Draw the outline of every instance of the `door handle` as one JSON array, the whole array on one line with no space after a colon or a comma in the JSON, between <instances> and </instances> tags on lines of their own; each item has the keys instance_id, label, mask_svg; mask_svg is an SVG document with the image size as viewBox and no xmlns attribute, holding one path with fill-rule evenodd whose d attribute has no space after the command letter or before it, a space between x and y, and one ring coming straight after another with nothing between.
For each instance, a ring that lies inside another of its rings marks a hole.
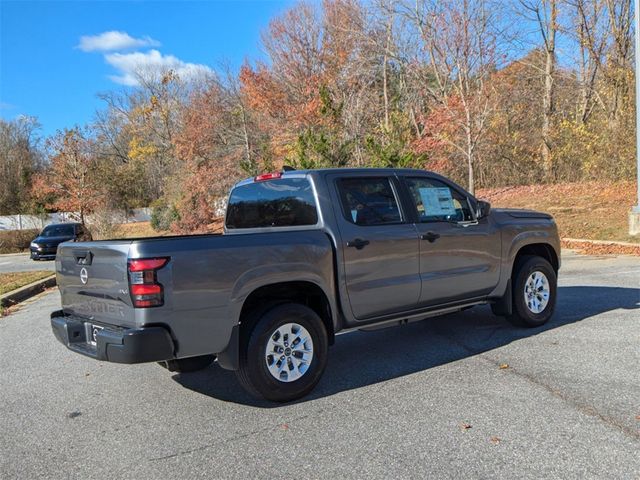
<instances>
[{"instance_id":1,"label":"door handle","mask_svg":"<svg viewBox=\"0 0 640 480\"><path fill-rule=\"evenodd\" d=\"M347 247L354 247L359 250L363 248L370 243L368 240L360 239L361 238L356 238L356 239L349 241L347 241Z\"/></svg>"},{"instance_id":2,"label":"door handle","mask_svg":"<svg viewBox=\"0 0 640 480\"><path fill-rule=\"evenodd\" d=\"M439 238L440 238L440 234L433 232L428 232L423 234L419 237L423 240L427 240L431 243L432 243Z\"/></svg>"}]
</instances>

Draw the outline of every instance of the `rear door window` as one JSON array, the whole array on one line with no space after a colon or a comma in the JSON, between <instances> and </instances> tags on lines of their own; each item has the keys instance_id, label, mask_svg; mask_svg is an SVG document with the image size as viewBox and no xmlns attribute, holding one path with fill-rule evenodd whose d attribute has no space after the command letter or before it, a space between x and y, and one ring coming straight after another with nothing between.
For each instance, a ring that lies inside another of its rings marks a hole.
<instances>
[{"instance_id":1,"label":"rear door window","mask_svg":"<svg viewBox=\"0 0 640 480\"><path fill-rule=\"evenodd\" d=\"M389 177L359 177L357 178L343 178L338 180L338 188L341 200L343 213L346 219L353 224L365 226L391 224L403 222L397 199Z\"/></svg>"},{"instance_id":2,"label":"rear door window","mask_svg":"<svg viewBox=\"0 0 640 480\"><path fill-rule=\"evenodd\" d=\"M227 229L236 229L303 226L309 226L318 224L318 215L312 186L307 178L284 178L280 179L250 183L236 187L231 193L227 207L226 222Z\"/></svg>"}]
</instances>

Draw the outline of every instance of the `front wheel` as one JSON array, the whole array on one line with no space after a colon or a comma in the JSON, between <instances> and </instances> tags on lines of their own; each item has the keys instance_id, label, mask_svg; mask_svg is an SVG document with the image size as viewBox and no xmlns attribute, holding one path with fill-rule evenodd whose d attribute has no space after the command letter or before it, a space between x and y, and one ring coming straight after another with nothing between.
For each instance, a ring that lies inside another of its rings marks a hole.
<instances>
[{"instance_id":1,"label":"front wheel","mask_svg":"<svg viewBox=\"0 0 640 480\"><path fill-rule=\"evenodd\" d=\"M287 402L303 397L317 385L325 369L328 349L328 339L325 327L319 316L311 309L303 305L290 303L276 306L260 315L251 331L246 337L241 347L239 369L236 373L240 383L251 395L278 402Z\"/></svg>"},{"instance_id":2,"label":"front wheel","mask_svg":"<svg viewBox=\"0 0 640 480\"><path fill-rule=\"evenodd\" d=\"M555 308L557 289L557 278L556 273L548 261L541 257L535 256L523 256L517 263L512 280L512 294L513 308L508 320L516 326L537 327L544 325L552 316Z\"/></svg>"}]
</instances>

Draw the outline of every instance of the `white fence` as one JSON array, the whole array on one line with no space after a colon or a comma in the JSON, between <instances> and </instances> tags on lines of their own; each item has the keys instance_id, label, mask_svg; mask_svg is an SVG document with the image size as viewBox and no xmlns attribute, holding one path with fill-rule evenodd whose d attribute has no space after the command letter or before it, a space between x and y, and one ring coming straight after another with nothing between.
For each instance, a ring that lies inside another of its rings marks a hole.
<instances>
[{"instance_id":1,"label":"white fence","mask_svg":"<svg viewBox=\"0 0 640 480\"><path fill-rule=\"evenodd\" d=\"M0 231L5 230L42 229L45 226L54 223L61 223L78 221L79 215L74 212L60 212L44 215L18 215L0 216ZM123 212L114 212L112 219L115 223L130 223L150 221L151 209L145 208L132 210L128 215ZM92 215L86 216L86 222L92 224Z\"/></svg>"}]
</instances>

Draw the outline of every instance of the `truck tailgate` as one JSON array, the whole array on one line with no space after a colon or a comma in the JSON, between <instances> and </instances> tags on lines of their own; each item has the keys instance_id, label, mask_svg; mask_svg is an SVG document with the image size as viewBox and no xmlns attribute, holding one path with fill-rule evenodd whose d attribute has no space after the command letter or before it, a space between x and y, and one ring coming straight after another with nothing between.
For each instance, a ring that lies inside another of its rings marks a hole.
<instances>
[{"instance_id":1,"label":"truck tailgate","mask_svg":"<svg viewBox=\"0 0 640 480\"><path fill-rule=\"evenodd\" d=\"M134 310L130 296L127 266L128 256L131 240L113 241L82 243L67 242L59 245L56 260L56 269L57 283L61 294L63 311L67 314L75 315L100 323L125 327L135 326Z\"/></svg>"}]
</instances>

